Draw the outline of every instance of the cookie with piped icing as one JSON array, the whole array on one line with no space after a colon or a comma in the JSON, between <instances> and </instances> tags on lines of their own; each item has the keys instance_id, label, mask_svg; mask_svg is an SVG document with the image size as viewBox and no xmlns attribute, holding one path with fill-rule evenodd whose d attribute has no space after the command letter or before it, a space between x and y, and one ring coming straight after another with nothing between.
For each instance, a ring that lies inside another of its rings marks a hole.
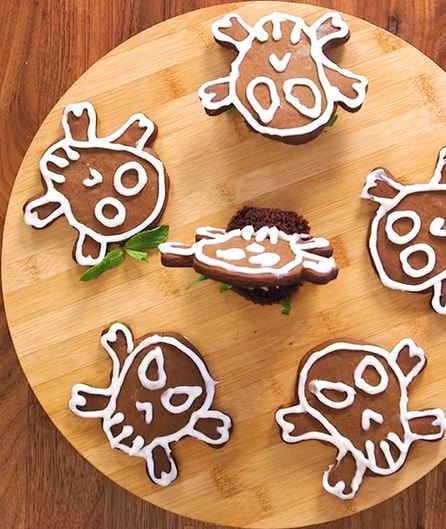
<instances>
[{"instance_id":1,"label":"cookie with piped icing","mask_svg":"<svg viewBox=\"0 0 446 529\"><path fill-rule=\"evenodd\" d=\"M212 33L217 43L236 51L237 55L232 63L228 74L215 80L204 83L199 90L199 96L208 115L216 115L233 107L241 114L251 129L268 137L295 144L305 143L317 137L333 119L338 106L350 111L357 111L365 101L368 83L366 78L340 66L329 58L331 50L346 43L350 36L349 26L339 13L328 12L310 25L301 18L284 13L274 12L258 20L254 25L249 25L238 13L231 13L213 23Z\"/></svg>"},{"instance_id":2,"label":"cookie with piped icing","mask_svg":"<svg viewBox=\"0 0 446 529\"><path fill-rule=\"evenodd\" d=\"M288 443L299 443L310 439L330 444L337 450L336 457L323 473L322 483L325 490L343 500L353 499L360 487L365 475L386 476L397 472L404 466L413 443L419 440L437 441L443 438L446 427L445 413L440 409L411 410L409 404L409 387L426 365L425 352L410 339L403 339L390 351L374 345L341 339L322 344L305 355L298 368L295 402L278 410L275 417L280 429L282 440ZM298 457L297 447L292 457Z\"/></svg>"},{"instance_id":3,"label":"cookie with piped icing","mask_svg":"<svg viewBox=\"0 0 446 529\"><path fill-rule=\"evenodd\" d=\"M176 333L149 334L139 339L134 339L131 329L122 323L113 323L101 338L101 344L108 354L112 363L109 386L102 388L80 383L73 386L69 407L78 417L101 419L103 430L112 448L116 448L131 456L143 458L146 463L146 469L149 479L157 485L166 486L177 479L179 472L173 450L174 445L182 439L189 436L215 447L222 446L229 440L232 424L229 416L214 408L216 384L198 350L184 337Z\"/></svg>"},{"instance_id":4,"label":"cookie with piped icing","mask_svg":"<svg viewBox=\"0 0 446 529\"><path fill-rule=\"evenodd\" d=\"M130 117L124 125L110 135L100 137L97 132L97 115L94 107L89 101L67 105L62 116L62 125L64 136L45 151L40 161L40 173L45 190L44 194L30 200L24 205L24 219L26 224L39 229L44 228L62 216L79 234L73 249L73 257L78 264L86 266L96 265L105 257L109 244L123 242L139 232L156 226L161 218L167 203L169 187L169 181L163 164L149 146L156 135L156 125L143 114L136 114Z\"/></svg>"}]
</instances>

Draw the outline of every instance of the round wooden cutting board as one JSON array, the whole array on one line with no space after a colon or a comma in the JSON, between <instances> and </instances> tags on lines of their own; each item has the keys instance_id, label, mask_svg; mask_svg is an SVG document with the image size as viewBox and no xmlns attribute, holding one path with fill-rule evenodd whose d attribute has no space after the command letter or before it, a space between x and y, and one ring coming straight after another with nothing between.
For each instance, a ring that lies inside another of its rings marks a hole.
<instances>
[{"instance_id":1,"label":"round wooden cutting board","mask_svg":"<svg viewBox=\"0 0 446 529\"><path fill-rule=\"evenodd\" d=\"M366 341L391 349L401 338L411 337L426 350L429 364L412 390L411 409L439 406L446 409L445 377L446 319L430 311L430 296L391 291L379 284L366 251L367 228L375 207L359 197L367 172L379 164L387 167L406 183L427 182L431 177L439 149L446 143L446 73L418 51L389 33L347 15L353 37L337 54L340 64L370 78L370 89L364 108L353 115L339 109L337 123L314 142L303 146L289 146L249 132L238 113L231 112L212 118L206 115L196 95L199 84L228 73L232 52L215 44L209 30L212 21L235 9L251 24L266 13L281 10L313 21L325 11L312 6L277 2L253 2L208 8L167 21L140 34L118 47L88 70L60 100L44 122L26 154L12 192L4 232L2 274L7 315L16 350L30 385L53 422L84 457L119 485L154 504L183 515L223 525L263 528L301 526L333 520L381 502L415 482L446 457L446 442L416 444L403 470L389 478L366 477L355 501L342 502L321 489L322 472L335 457L335 449L312 442L289 445L282 443L274 419L275 409L292 401L297 364L302 356L316 344L339 336ZM191 241L197 225L224 226L231 215L244 204L294 209L309 219L313 233L331 239L341 272L338 279L325 286L305 285L293 304L291 316L282 315L280 306L257 307L208 280L185 290L196 276L191 270L165 269L154 251L148 264L127 259L124 265L87 284L79 281L82 270L71 260L71 250L76 234L63 219L44 230L34 230L24 225L21 206L41 189L38 162L43 151L61 135L60 117L65 104L84 100L94 103L98 113L100 134L116 130L132 113L145 112L160 128L154 147L168 169L173 187L164 220L171 228L170 240ZM99 344L100 333L114 321L124 321L132 327L136 337L169 329L185 334L200 349L218 385L215 407L231 414L234 424L232 440L218 451L188 437L174 446L180 472L178 481L164 489L148 482L143 459L130 457L109 447L99 421L76 418L67 408L71 387L78 381L105 387L110 371L109 358Z\"/></svg>"}]
</instances>

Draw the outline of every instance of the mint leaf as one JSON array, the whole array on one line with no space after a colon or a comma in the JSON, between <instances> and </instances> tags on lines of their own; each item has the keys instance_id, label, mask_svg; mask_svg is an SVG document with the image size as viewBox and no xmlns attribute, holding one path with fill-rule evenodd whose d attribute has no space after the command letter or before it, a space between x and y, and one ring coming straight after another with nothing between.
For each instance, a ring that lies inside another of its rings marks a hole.
<instances>
[{"instance_id":1,"label":"mint leaf","mask_svg":"<svg viewBox=\"0 0 446 529\"><path fill-rule=\"evenodd\" d=\"M282 310L281 314L286 315L290 315L292 304L291 300L284 300L280 302L280 306L281 305L283 310Z\"/></svg>"},{"instance_id":2,"label":"mint leaf","mask_svg":"<svg viewBox=\"0 0 446 529\"><path fill-rule=\"evenodd\" d=\"M169 226L165 225L163 225L151 230L146 230L136 234L127 241L124 246L124 250L142 251L153 248L157 248L160 244L166 241L168 236L169 230Z\"/></svg>"},{"instance_id":3,"label":"mint leaf","mask_svg":"<svg viewBox=\"0 0 446 529\"><path fill-rule=\"evenodd\" d=\"M335 114L334 115L333 114L327 123L326 126L328 127L332 127L335 123L339 115Z\"/></svg>"},{"instance_id":4,"label":"mint leaf","mask_svg":"<svg viewBox=\"0 0 446 529\"><path fill-rule=\"evenodd\" d=\"M232 290L232 286L231 285L223 284L223 282L220 286L220 293L223 293Z\"/></svg>"},{"instance_id":5,"label":"mint leaf","mask_svg":"<svg viewBox=\"0 0 446 529\"><path fill-rule=\"evenodd\" d=\"M148 262L148 257L147 252L142 251L132 250L125 248L125 252L131 257L139 261L143 261Z\"/></svg>"},{"instance_id":6,"label":"mint leaf","mask_svg":"<svg viewBox=\"0 0 446 529\"><path fill-rule=\"evenodd\" d=\"M201 275L196 278L187 286L186 285L186 290L188 290L193 286L208 279L209 278L203 275Z\"/></svg>"},{"instance_id":7,"label":"mint leaf","mask_svg":"<svg viewBox=\"0 0 446 529\"><path fill-rule=\"evenodd\" d=\"M102 261L87 270L80 278L80 280L85 282L96 278L103 274L105 271L110 270L119 266L123 262L124 258L124 253L121 248L117 248L108 252Z\"/></svg>"}]
</instances>

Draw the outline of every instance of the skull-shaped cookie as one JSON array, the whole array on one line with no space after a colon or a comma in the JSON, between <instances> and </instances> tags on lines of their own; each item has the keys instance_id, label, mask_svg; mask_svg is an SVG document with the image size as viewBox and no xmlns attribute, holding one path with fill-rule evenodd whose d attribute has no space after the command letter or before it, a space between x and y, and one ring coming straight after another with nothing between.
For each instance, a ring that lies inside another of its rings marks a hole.
<instances>
[{"instance_id":1,"label":"skull-shaped cookie","mask_svg":"<svg viewBox=\"0 0 446 529\"><path fill-rule=\"evenodd\" d=\"M301 281L308 281L319 284L324 284L336 278L338 271L335 261L332 255L333 251L328 240L318 237L313 238L305 234L287 234L276 228L265 226L256 231L253 226L248 226L227 232L222 228L204 227L196 229L197 243L190 245L174 242L163 243L159 247L164 265L171 267L193 267L197 272L217 281L244 288L257 287L275 287L295 284Z\"/></svg>"},{"instance_id":2,"label":"skull-shaped cookie","mask_svg":"<svg viewBox=\"0 0 446 529\"><path fill-rule=\"evenodd\" d=\"M404 185L395 180L386 169L379 168L369 174L361 196L379 203L379 207L372 221L369 236L369 250L376 270L383 284L389 288L412 292L422 292L433 290L432 307L438 314L446 314L446 290L445 286L446 272L446 217L445 213L446 197L446 172L445 168L446 147L440 153L435 173L428 184L420 184Z\"/></svg>"},{"instance_id":3,"label":"skull-shaped cookie","mask_svg":"<svg viewBox=\"0 0 446 529\"><path fill-rule=\"evenodd\" d=\"M198 352L184 337L174 334L150 334L135 342L130 329L121 323L114 323L101 338L101 343L112 360L110 384L107 388L99 388L83 384L74 384L69 405L72 412L81 417L102 419L103 429L112 448L117 448L132 456L145 458L148 476L156 485L167 486L178 477L178 469L170 446L188 435L214 446L222 445L228 441L232 424L229 416L211 408L214 399L216 382L212 379L204 362Z\"/></svg>"},{"instance_id":4,"label":"skull-shaped cookie","mask_svg":"<svg viewBox=\"0 0 446 529\"><path fill-rule=\"evenodd\" d=\"M73 249L73 257L80 265L95 265L105 257L108 244L122 242L142 230L155 226L161 217L166 204L168 193L168 178L161 162L147 146L154 138L156 132L155 125L144 114L135 114L118 130L106 137L98 137L96 127L96 112L92 104L83 102L69 105L65 108L62 118L64 137L46 150L40 161L40 170L46 193L25 203L24 213L25 223L36 228L44 228L61 216L65 216L69 224L80 233Z\"/></svg>"},{"instance_id":5,"label":"skull-shaped cookie","mask_svg":"<svg viewBox=\"0 0 446 529\"><path fill-rule=\"evenodd\" d=\"M352 499L358 491L365 473L384 476L392 474L399 470L406 461L410 448L415 440L435 441L443 438L446 425L444 413L439 409L408 411L408 386L425 366L426 360L423 351L410 339L404 339L390 352L373 345L340 341L321 345L306 355L299 366L297 389L297 403L289 407L279 409L276 413L276 420L281 430L282 439L289 444L307 440L316 440L333 445L338 451L336 461L323 473L323 488L343 500Z\"/></svg>"},{"instance_id":6,"label":"skull-shaped cookie","mask_svg":"<svg viewBox=\"0 0 446 529\"><path fill-rule=\"evenodd\" d=\"M235 49L238 54L231 66L231 71L228 76L203 84L199 91L199 96L206 111L211 115L219 114L233 106L237 109L252 129L267 136L291 143L304 143L317 137L324 129L336 111L338 104L350 111L357 111L364 102L367 89L367 79L337 65L328 58L327 51L344 43L349 39L349 27L339 14L330 12L325 14L310 26L301 18L281 13L273 13L262 18L253 26L248 25L237 12L228 15L212 24L212 32L217 42L223 46Z\"/></svg>"}]
</instances>

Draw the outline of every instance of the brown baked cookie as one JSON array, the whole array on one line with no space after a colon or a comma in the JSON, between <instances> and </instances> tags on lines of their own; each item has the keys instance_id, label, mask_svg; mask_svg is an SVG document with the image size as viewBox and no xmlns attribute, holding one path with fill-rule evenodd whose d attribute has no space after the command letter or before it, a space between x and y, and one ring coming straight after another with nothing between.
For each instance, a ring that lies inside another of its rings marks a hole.
<instances>
[{"instance_id":1,"label":"brown baked cookie","mask_svg":"<svg viewBox=\"0 0 446 529\"><path fill-rule=\"evenodd\" d=\"M251 129L266 136L293 144L305 143L317 137L324 129L335 114L338 105L349 111L359 110L365 100L368 83L367 79L335 64L328 56L330 50L347 42L350 35L348 26L339 13L327 12L310 26L301 18L282 13L272 13L258 20L254 26L249 26L237 12L229 14L212 24L212 32L217 43L237 51L237 57L232 63L229 75L203 84L199 90L199 96L207 113L214 116L235 106Z\"/></svg>"},{"instance_id":2,"label":"brown baked cookie","mask_svg":"<svg viewBox=\"0 0 446 529\"><path fill-rule=\"evenodd\" d=\"M397 181L386 169L380 168L376 169L369 174L361 196L378 203L379 206L371 223L369 234L369 251L375 268L382 283L389 288L418 293L432 291L431 306L439 314L446 315L446 253L444 249L446 238L446 218L445 214L446 198L446 147L440 151L434 175L428 183L404 185Z\"/></svg>"},{"instance_id":3,"label":"brown baked cookie","mask_svg":"<svg viewBox=\"0 0 446 529\"><path fill-rule=\"evenodd\" d=\"M216 383L212 378L201 356L192 344L182 336L175 333L149 334L138 340L134 340L131 330L122 323L115 323L101 336L101 343L112 360L110 384L107 388L99 388L83 384L74 384L69 405L72 412L81 417L102 419L103 429L112 448L117 448L132 456L145 458L148 476L156 485L167 486L178 477L178 471L171 445L186 436L191 436L213 446L221 446L229 440L232 423L230 417L223 413L212 409Z\"/></svg>"},{"instance_id":4,"label":"brown baked cookie","mask_svg":"<svg viewBox=\"0 0 446 529\"><path fill-rule=\"evenodd\" d=\"M288 443L296 443L307 440L316 440L333 445L338 451L335 462L324 472L322 482L325 490L343 500L352 499L356 494L366 473L383 476L395 473L404 465L413 442L417 440L436 441L444 436L446 425L444 412L440 409L408 411L408 386L426 365L425 352L410 339L403 339L389 352L377 346L357 342L338 340L322 344L311 351L303 358L299 366L296 392L297 403L289 407L279 409L276 413L276 420L280 428L282 439Z\"/></svg>"},{"instance_id":5,"label":"brown baked cookie","mask_svg":"<svg viewBox=\"0 0 446 529\"><path fill-rule=\"evenodd\" d=\"M273 226L264 225L258 229L251 225L228 231L220 228L204 227L196 229L196 243L189 245L178 243L164 243L159 246L163 265L170 267L193 267L197 273L232 286L245 289L254 288L272 289L289 285L295 285L305 281L321 284L327 283L336 277L338 273L329 241L322 238L312 238L308 234L296 233L288 234Z\"/></svg>"},{"instance_id":6,"label":"brown baked cookie","mask_svg":"<svg viewBox=\"0 0 446 529\"><path fill-rule=\"evenodd\" d=\"M106 137L97 137L96 111L91 103L83 102L69 105L65 108L62 118L64 137L48 148L40 160L40 170L43 184L46 189L44 194L27 202L24 207L25 223L36 228L44 228L62 215L80 233L73 249L73 257L78 264L88 266L97 264L105 257L108 244L123 242L142 230L156 226L164 211L167 202L169 183L163 164L148 146L156 135L155 125L143 114L135 114L118 130Z\"/></svg>"}]
</instances>

